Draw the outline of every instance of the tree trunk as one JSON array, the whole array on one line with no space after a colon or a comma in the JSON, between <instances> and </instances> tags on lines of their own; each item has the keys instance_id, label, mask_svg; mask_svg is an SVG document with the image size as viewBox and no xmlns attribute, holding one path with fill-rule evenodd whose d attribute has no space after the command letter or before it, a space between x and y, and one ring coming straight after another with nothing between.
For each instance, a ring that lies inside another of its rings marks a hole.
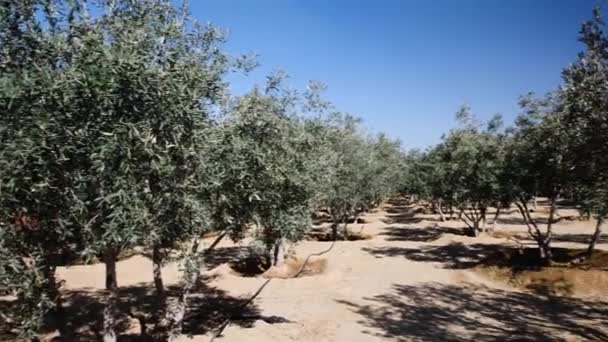
<instances>
[{"instance_id":1,"label":"tree trunk","mask_svg":"<svg viewBox=\"0 0 608 342\"><path fill-rule=\"evenodd\" d=\"M597 219L595 231L589 245L587 252L587 256L590 257L592 256L595 246L599 240L602 232L602 225L604 221L604 217L600 214Z\"/></svg>"},{"instance_id":2,"label":"tree trunk","mask_svg":"<svg viewBox=\"0 0 608 342\"><path fill-rule=\"evenodd\" d=\"M343 240L348 240L348 217L344 217L346 218L343 218Z\"/></svg>"},{"instance_id":3,"label":"tree trunk","mask_svg":"<svg viewBox=\"0 0 608 342\"><path fill-rule=\"evenodd\" d=\"M195 239L192 244L190 251L184 262L182 283L182 287L176 301L175 305L170 306L165 303L165 310L163 315L155 325L153 333L153 340L160 341L176 341L180 337L182 329L182 325L188 309L188 296L197 283L200 276L200 268L202 264L202 259L198 251L199 245L199 240ZM222 232L214 241L202 254L207 256L227 234L226 232Z\"/></svg>"},{"instance_id":4,"label":"tree trunk","mask_svg":"<svg viewBox=\"0 0 608 342\"><path fill-rule=\"evenodd\" d=\"M437 205L435 200L432 200L431 203L431 209L433 214L437 214L438 213L437 209Z\"/></svg>"},{"instance_id":5,"label":"tree trunk","mask_svg":"<svg viewBox=\"0 0 608 342\"><path fill-rule=\"evenodd\" d=\"M195 242L192 247L191 252L185 261L183 280L181 289L176 304L167 309L164 316L157 325L155 336L157 341L176 341L181 334L182 326L188 307L188 296L197 283L200 272L201 260L198 254L198 242ZM215 240L218 243L221 237Z\"/></svg>"},{"instance_id":6,"label":"tree trunk","mask_svg":"<svg viewBox=\"0 0 608 342\"><path fill-rule=\"evenodd\" d=\"M275 242L274 249L274 256L273 265L278 267L282 266L285 260L285 245L284 238L280 238Z\"/></svg>"},{"instance_id":7,"label":"tree trunk","mask_svg":"<svg viewBox=\"0 0 608 342\"><path fill-rule=\"evenodd\" d=\"M228 233L226 232L222 232L221 234L217 236L217 237L209 247L205 250L204 255L206 255L210 253L221 241ZM196 242L196 247L195 249L193 245L192 251L195 255L197 252L198 246L198 242Z\"/></svg>"},{"instance_id":8,"label":"tree trunk","mask_svg":"<svg viewBox=\"0 0 608 342\"><path fill-rule=\"evenodd\" d=\"M480 221L478 220L477 220L473 222L472 233L473 237L478 237L479 235L479 230L480 232L479 225Z\"/></svg>"},{"instance_id":9,"label":"tree trunk","mask_svg":"<svg viewBox=\"0 0 608 342\"><path fill-rule=\"evenodd\" d=\"M483 207L485 208L480 209L480 215L481 231L485 233L486 231L486 220L487 208Z\"/></svg>"},{"instance_id":10,"label":"tree trunk","mask_svg":"<svg viewBox=\"0 0 608 342\"><path fill-rule=\"evenodd\" d=\"M114 249L110 248L106 250L103 256L106 269L105 286L106 290L116 289L117 287L116 266L116 262L117 254Z\"/></svg>"},{"instance_id":11,"label":"tree trunk","mask_svg":"<svg viewBox=\"0 0 608 342\"><path fill-rule=\"evenodd\" d=\"M166 308L166 294L163 281L162 272L162 268L163 256L160 245L156 244L153 247L152 261L153 263L153 277L159 306L160 312L165 312Z\"/></svg>"},{"instance_id":12,"label":"tree trunk","mask_svg":"<svg viewBox=\"0 0 608 342\"><path fill-rule=\"evenodd\" d=\"M581 214L581 219L586 221L590 220L592 215L591 214L591 210L589 209L584 209L582 215Z\"/></svg>"},{"instance_id":13,"label":"tree trunk","mask_svg":"<svg viewBox=\"0 0 608 342\"><path fill-rule=\"evenodd\" d=\"M115 331L116 323L116 318L118 295L118 290L116 274L116 260L117 254L114 249L110 248L104 253L104 260L106 271L106 281L107 301L103 313L103 342L116 342L117 336Z\"/></svg>"},{"instance_id":14,"label":"tree trunk","mask_svg":"<svg viewBox=\"0 0 608 342\"><path fill-rule=\"evenodd\" d=\"M338 234L338 224L334 222L331 226L332 232L332 240L335 241L337 240Z\"/></svg>"},{"instance_id":15,"label":"tree trunk","mask_svg":"<svg viewBox=\"0 0 608 342\"><path fill-rule=\"evenodd\" d=\"M541 259L549 263L552 256L551 253L550 245L552 238L552 226L554 221L554 217L556 212L556 198L555 196L550 199L550 209L549 214L546 231L546 234L542 235L543 234L539 235L539 243L540 255Z\"/></svg>"},{"instance_id":16,"label":"tree trunk","mask_svg":"<svg viewBox=\"0 0 608 342\"><path fill-rule=\"evenodd\" d=\"M437 212L439 213L441 222L445 222L446 221L445 216L442 209L442 205L441 201L438 201L437 208Z\"/></svg>"},{"instance_id":17,"label":"tree trunk","mask_svg":"<svg viewBox=\"0 0 608 342\"><path fill-rule=\"evenodd\" d=\"M539 255L541 260L547 260L548 255L547 254L546 247L543 243L542 241L538 241L537 239L537 243L539 247Z\"/></svg>"},{"instance_id":18,"label":"tree trunk","mask_svg":"<svg viewBox=\"0 0 608 342\"><path fill-rule=\"evenodd\" d=\"M451 221L452 220L455 213L454 209L450 204L449 209L449 214L448 221Z\"/></svg>"},{"instance_id":19,"label":"tree trunk","mask_svg":"<svg viewBox=\"0 0 608 342\"><path fill-rule=\"evenodd\" d=\"M63 299L56 280L56 266L47 265L44 270L47 283L47 291L49 296L54 303L54 307L51 313L60 336L60 341L72 341L73 339L72 332L67 322L63 306ZM46 259L50 261L50 258Z\"/></svg>"},{"instance_id":20,"label":"tree trunk","mask_svg":"<svg viewBox=\"0 0 608 342\"><path fill-rule=\"evenodd\" d=\"M496 212L492 222L492 223L493 228L496 224L501 212L501 208L499 204L496 208Z\"/></svg>"},{"instance_id":21,"label":"tree trunk","mask_svg":"<svg viewBox=\"0 0 608 342\"><path fill-rule=\"evenodd\" d=\"M459 220L460 220L466 224L468 229L469 233L470 236L477 237L478 233L479 220L478 220L476 215L473 211L470 216L465 210L464 208L459 208L460 212L459 213Z\"/></svg>"}]
</instances>

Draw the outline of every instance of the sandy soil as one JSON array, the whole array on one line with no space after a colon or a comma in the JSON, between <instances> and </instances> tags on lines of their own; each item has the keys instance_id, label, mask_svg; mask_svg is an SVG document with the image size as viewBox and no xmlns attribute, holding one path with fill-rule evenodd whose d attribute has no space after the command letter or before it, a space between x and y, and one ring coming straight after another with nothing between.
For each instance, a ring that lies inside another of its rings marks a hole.
<instances>
[{"instance_id":1,"label":"sandy soil","mask_svg":"<svg viewBox=\"0 0 608 342\"><path fill-rule=\"evenodd\" d=\"M251 305L235 318L216 341L373 341L500 340L536 341L543 340L591 341L608 340L608 298L604 292L576 292L568 297L537 294L513 287L504 282L493 281L470 268L473 263L501 246L515 244L511 240L486 236L471 238L462 235L463 224L457 221L439 222L434 215L414 215L411 207L387 204L382 210L366 215L364 224L352 224L351 230L373 236L369 240L337 242L331 252L317 259L326 259L326 268L322 274L294 279L273 279ZM185 329L184 341L209 341L213 331L224 319L228 313L243 302L266 280L260 276L245 277L236 273L228 266L228 262L238 257L244 247L224 240L207 263L204 288L199 296L193 299L194 309ZM71 267L59 270L59 277L65 280L65 293L86 295L71 298L79 308L100 304L82 300L103 288L103 264ZM143 256L135 256L118 264L119 285L125 290L125 298L151 286L151 262ZM593 229L593 222L563 221L556 226L555 246L584 247ZM494 230L525 234L525 230L516 212L501 217ZM296 255L303 257L326 249L331 242L305 241L293 246ZM178 265L171 264L164 268L164 277L169 285L175 283L179 276ZM608 250L608 240L604 239L598 248Z\"/></svg>"}]
</instances>

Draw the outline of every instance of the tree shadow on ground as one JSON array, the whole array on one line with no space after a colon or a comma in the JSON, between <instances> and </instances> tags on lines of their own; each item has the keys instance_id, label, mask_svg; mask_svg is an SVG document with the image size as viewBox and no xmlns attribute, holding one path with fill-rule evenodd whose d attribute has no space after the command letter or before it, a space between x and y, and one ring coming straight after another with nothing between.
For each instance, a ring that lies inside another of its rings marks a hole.
<instances>
[{"instance_id":1,"label":"tree shadow on ground","mask_svg":"<svg viewBox=\"0 0 608 342\"><path fill-rule=\"evenodd\" d=\"M342 227L339 228L335 237L330 227L314 227L308 231L306 235L306 239L310 241L329 242L333 242L334 238L338 241L354 241L369 240L374 236L363 233L363 227L356 229L352 229L355 227L349 227L348 234L345 238Z\"/></svg>"},{"instance_id":2,"label":"tree shadow on ground","mask_svg":"<svg viewBox=\"0 0 608 342\"><path fill-rule=\"evenodd\" d=\"M465 244L458 242L446 245L436 246L423 246L419 248L389 247L365 248L363 250L378 258L389 257L404 257L412 261L441 263L442 268L455 269L464 269L476 266L483 260L496 253L501 248L500 245L477 244Z\"/></svg>"},{"instance_id":3,"label":"tree shadow on ground","mask_svg":"<svg viewBox=\"0 0 608 342\"><path fill-rule=\"evenodd\" d=\"M381 219L382 222L388 225L393 224L416 224L426 219L423 217L416 217L415 214L409 213L402 213L400 214L388 214L384 217L386 218Z\"/></svg>"},{"instance_id":4,"label":"tree shadow on ground","mask_svg":"<svg viewBox=\"0 0 608 342\"><path fill-rule=\"evenodd\" d=\"M367 247L362 249L377 258L392 257L403 257L411 261L436 263L439 267L447 269L467 269L479 266L485 267L494 266L504 269L509 269L515 273L526 271L545 271L549 273L548 269L563 269L596 270L603 271L608 270L608 252L599 250L594 252L593 256L580 261L581 257L586 255L586 249L561 248L557 247L551 248L551 264L540 258L538 246L533 242L522 244L518 246L506 244L488 244L478 243L470 244L459 242L453 242L446 245L427 245L411 248L391 246L387 247Z\"/></svg>"},{"instance_id":5,"label":"tree shadow on ground","mask_svg":"<svg viewBox=\"0 0 608 342\"><path fill-rule=\"evenodd\" d=\"M456 286L436 283L426 283L421 285L394 285L389 293L363 299L367 302L362 304L342 300L337 302L345 305L362 317L359 323L365 327L363 333L394 341L427 340L459 341L466 340L489 341L562 341L575 339L596 340L607 340L608 336L606 329L608 322L608 303L561 297L541 296L527 293L513 292L466 284Z\"/></svg>"},{"instance_id":6,"label":"tree shadow on ground","mask_svg":"<svg viewBox=\"0 0 608 342\"><path fill-rule=\"evenodd\" d=\"M187 336L202 335L215 330L230 316L231 323L243 327L251 328L258 319L270 324L285 323L291 322L280 316L264 316L253 302L243 308L243 304L248 301L249 295L242 297L229 296L225 291L206 284L212 279L203 277L188 298L188 308L187 315L184 321L182 333ZM78 291L64 291L64 319L69 322L69 329L74 333L73 340L82 341L95 341L102 340L103 314L105 299L105 291L97 290L82 290ZM119 311L117 330L119 341L147 341L140 336L141 317L150 325L158 315L159 310L153 284L143 283L135 286L121 287L119 291ZM174 286L168 286L167 292L170 303L175 301L181 288ZM50 332L55 329L49 325L44 331ZM58 337L52 341L60 341Z\"/></svg>"},{"instance_id":7,"label":"tree shadow on ground","mask_svg":"<svg viewBox=\"0 0 608 342\"><path fill-rule=\"evenodd\" d=\"M589 244L592 238L592 234L554 234L552 240L552 241L557 242L569 242L585 244ZM604 235L601 235L597 243L608 243L608 236Z\"/></svg>"},{"instance_id":8,"label":"tree shadow on ground","mask_svg":"<svg viewBox=\"0 0 608 342\"><path fill-rule=\"evenodd\" d=\"M232 264L246 258L250 255L248 247L244 246L232 246L230 247L222 247L216 248L211 252L205 255L204 258L205 265L207 269L212 269L225 263Z\"/></svg>"},{"instance_id":9,"label":"tree shadow on ground","mask_svg":"<svg viewBox=\"0 0 608 342\"><path fill-rule=\"evenodd\" d=\"M467 235L465 228L457 228L443 227L436 225L428 226L424 228L397 226L390 226L385 228L383 232L378 235L384 236L389 241L409 241L426 242L434 240L440 237L442 234Z\"/></svg>"},{"instance_id":10,"label":"tree shadow on ground","mask_svg":"<svg viewBox=\"0 0 608 342\"><path fill-rule=\"evenodd\" d=\"M412 209L412 207L408 206L389 206L391 207L387 207L383 210L389 214L402 214L405 212L406 212L413 215L414 213Z\"/></svg>"},{"instance_id":11,"label":"tree shadow on ground","mask_svg":"<svg viewBox=\"0 0 608 342\"><path fill-rule=\"evenodd\" d=\"M393 223L407 224L418 223L422 221L437 222L453 221L458 219L455 215L445 214L445 220L442 221L439 214L425 213L425 210L419 207L417 208L413 206L409 206L405 207L389 207L385 208L386 216L381 221L386 224L395 224Z\"/></svg>"},{"instance_id":12,"label":"tree shadow on ground","mask_svg":"<svg viewBox=\"0 0 608 342\"><path fill-rule=\"evenodd\" d=\"M519 225L526 226L525 222L521 216L499 216L497 223L500 224ZM553 221L555 225L555 223L562 222L580 221L580 216L566 215L560 217ZM545 225L549 222L548 217L533 217L533 221L537 224Z\"/></svg>"},{"instance_id":13,"label":"tree shadow on ground","mask_svg":"<svg viewBox=\"0 0 608 342\"><path fill-rule=\"evenodd\" d=\"M244 277L254 277L263 273L271 267L271 261L268 255L254 253L252 250L245 246L234 246L230 247L223 247L215 249L210 253L206 254L204 258L206 269L212 269L223 264L227 264L237 275Z\"/></svg>"}]
</instances>

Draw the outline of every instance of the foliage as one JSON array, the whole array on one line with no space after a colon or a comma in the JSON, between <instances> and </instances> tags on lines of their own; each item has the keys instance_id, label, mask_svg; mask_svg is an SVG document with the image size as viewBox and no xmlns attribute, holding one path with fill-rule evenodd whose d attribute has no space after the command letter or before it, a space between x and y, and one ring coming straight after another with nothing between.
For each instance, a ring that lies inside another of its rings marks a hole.
<instances>
[{"instance_id":1,"label":"foliage","mask_svg":"<svg viewBox=\"0 0 608 342\"><path fill-rule=\"evenodd\" d=\"M432 203L441 214L443 207L460 209L464 222L476 233L485 221L488 208L516 205L538 245L542 259L549 259L558 197L569 196L597 218L597 229L589 250L599 238L601 224L608 214L608 39L598 9L580 32L586 50L564 71L562 89L544 98L524 97L521 101L522 112L513 127L503 132L500 115L482 124L465 106L456 115L461 126L448 132L437 145L423 152L415 150L403 153L400 142L383 134L367 135L358 118L339 111L321 97L325 86L313 81L302 94L283 85L288 74L278 72L269 76L266 83L241 96L230 96L225 74L237 70L249 71L256 63L248 58L234 59L222 51L223 32L212 26L199 25L188 13L187 5L162 0L46 0L14 1L0 3L0 291L14 300L19 309L3 305L0 317L23 337L34 339L50 316L61 316L61 285L55 278L55 268L83 257L98 257L106 263L107 305L104 318L106 340L116 339L114 329L118 295L116 260L121 250L142 247L153 250L153 274L161 308L154 318L153 339L168 340L179 334L189 291L194 288L202 264L197 248L200 235L218 229L236 241L250 235L277 264L283 262L285 243L303 239L315 211L326 210L332 216L334 239L341 223L347 239L347 224L397 192L416 195ZM167 305L161 270L164 263L177 256L183 267L183 285L175 313ZM528 202L536 196L548 196L551 210L544 230L531 216Z\"/></svg>"},{"instance_id":2,"label":"foliage","mask_svg":"<svg viewBox=\"0 0 608 342\"><path fill-rule=\"evenodd\" d=\"M225 96L223 76L233 63L218 47L224 40L219 30L194 23L185 10L178 9L168 2L148 1L102 1L92 4L85 1L47 1L3 3L1 35L3 49L0 64L4 71L0 86L3 106L0 157L2 226L19 232L2 237L28 238L23 253L30 249L43 250L40 260L43 267L55 267L56 254L64 254L67 248L86 255L103 255L108 267L113 269L117 254L124 249L146 244L172 249L199 232L205 223L206 211L200 197L207 180L201 177L198 148L206 142L201 132L207 124L211 105L221 102ZM107 287L116 288L115 271L108 269Z\"/></svg>"},{"instance_id":3,"label":"foliage","mask_svg":"<svg viewBox=\"0 0 608 342\"><path fill-rule=\"evenodd\" d=\"M585 45L585 49L579 56L577 61L563 71L563 82L560 94L563 102L564 120L566 126L573 158L573 193L587 213L595 212L597 221L597 228L589 247L590 254L601 233L601 227L608 213L608 103L606 97L608 89L608 38L605 31L606 27L601 17L601 9L595 8L593 14L593 18L583 24L580 34L580 41Z\"/></svg>"},{"instance_id":4,"label":"foliage","mask_svg":"<svg viewBox=\"0 0 608 342\"><path fill-rule=\"evenodd\" d=\"M217 167L217 187L213 188L215 208L214 221L219 226L229 231L233 239L241 239L250 223L255 223L254 237L263 243L269 253L275 248L275 263L280 263L282 257L276 255L285 240L294 242L300 240L310 225L310 219L318 189L316 184L321 174L316 143L307 128L301 114L302 109L293 93L283 88L275 76L271 76L264 92L256 88L246 95L235 99L222 124L217 127L218 142L215 148L212 164Z\"/></svg>"},{"instance_id":5,"label":"foliage","mask_svg":"<svg viewBox=\"0 0 608 342\"><path fill-rule=\"evenodd\" d=\"M79 133L80 124L74 118L80 114L70 103L71 98L78 90L74 70L63 65L78 52L78 47L65 45L69 32L59 30L59 17L46 31L36 12L42 10L50 25L52 1L3 2L0 8L0 110L0 241L0 257L3 261L0 275L2 286L15 296L22 307L16 314L23 317L13 320L22 333L31 336L40 326L46 313L51 311L55 298L57 285L53 277L54 269L65 257L78 252L82 247L79 227L84 224L86 207L80 196L79 187L82 177L78 156L84 154Z\"/></svg>"},{"instance_id":6,"label":"foliage","mask_svg":"<svg viewBox=\"0 0 608 342\"><path fill-rule=\"evenodd\" d=\"M324 142L329 148L326 158L330 161L326 172L330 177L328 186L323 195L322 202L329 212L334 223L334 237L337 233L337 225L343 223L345 236L347 233L347 223L352 218L356 219L360 214L377 205L389 195L397 191L398 178L401 174L398 167L402 157L399 141L392 141L383 135L372 138L366 137L360 129L360 120L348 114L336 112L329 117L326 130L323 136Z\"/></svg>"},{"instance_id":7,"label":"foliage","mask_svg":"<svg viewBox=\"0 0 608 342\"><path fill-rule=\"evenodd\" d=\"M488 122L485 129L470 112L467 107L463 107L456 115L463 127L451 131L436 148L434 152L437 164L435 164L440 181L438 194L448 203L460 209L463 213L462 219L473 231L475 235L480 228L480 223L484 221L488 207L499 202L500 190L499 181L500 173L503 167L503 157L502 140L499 130L501 126L501 118L496 116Z\"/></svg>"},{"instance_id":8,"label":"foliage","mask_svg":"<svg viewBox=\"0 0 608 342\"><path fill-rule=\"evenodd\" d=\"M48 290L50 285L55 286L55 284L49 284L48 269L48 264L45 258L45 251L38 249L32 249L32 245L21 244L20 239L14 236L6 236L15 233L9 229L3 227L0 231L0 292L14 297L19 305L18 309L11 308L9 303L4 302L0 314L0 319L20 336L29 339L33 339L43 323L46 316L54 307L55 303L52 292ZM24 249L29 251L26 256Z\"/></svg>"},{"instance_id":9,"label":"foliage","mask_svg":"<svg viewBox=\"0 0 608 342\"><path fill-rule=\"evenodd\" d=\"M585 51L581 53L577 61L565 70L563 74L563 83L560 95L563 99L565 123L568 127L568 133L574 154L576 165L574 172L578 181L579 195L583 205L603 216L608 215L608 144L608 104L605 95L608 90L608 38L605 32L605 25L601 19L600 10L595 8L593 19L587 22L582 26L580 39L585 45Z\"/></svg>"},{"instance_id":10,"label":"foliage","mask_svg":"<svg viewBox=\"0 0 608 342\"><path fill-rule=\"evenodd\" d=\"M506 172L504 180L508 180L504 190L515 202L524 220L528 226L529 232L539 245L541 258L550 258L550 245L557 198L567 189L571 171L569 146L560 110L559 100L551 96L541 99L535 99L529 96L521 99L521 105L524 112L517 118L516 125L512 131L507 152ZM545 232L541 231L536 222L532 218L527 204L533 197L539 195L548 196L550 204L550 211Z\"/></svg>"}]
</instances>

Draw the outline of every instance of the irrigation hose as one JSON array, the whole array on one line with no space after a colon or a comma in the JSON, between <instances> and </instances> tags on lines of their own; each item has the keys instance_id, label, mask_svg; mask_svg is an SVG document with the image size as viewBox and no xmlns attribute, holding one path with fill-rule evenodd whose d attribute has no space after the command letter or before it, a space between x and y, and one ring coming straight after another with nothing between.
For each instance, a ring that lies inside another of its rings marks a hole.
<instances>
[{"instance_id":1,"label":"irrigation hose","mask_svg":"<svg viewBox=\"0 0 608 342\"><path fill-rule=\"evenodd\" d=\"M213 335L210 340L210 342L214 342L216 338L220 336L221 334L229 324L234 316L235 312L241 311L249 305L262 291L270 282L274 278L271 278L266 280L250 298L236 309L219 327L217 331ZM330 252L333 248L336 242L335 236L334 239L329 247L325 250L320 252L309 254L306 258L300 269L292 278L297 278L301 275L305 268L311 257L323 255Z\"/></svg>"}]
</instances>

